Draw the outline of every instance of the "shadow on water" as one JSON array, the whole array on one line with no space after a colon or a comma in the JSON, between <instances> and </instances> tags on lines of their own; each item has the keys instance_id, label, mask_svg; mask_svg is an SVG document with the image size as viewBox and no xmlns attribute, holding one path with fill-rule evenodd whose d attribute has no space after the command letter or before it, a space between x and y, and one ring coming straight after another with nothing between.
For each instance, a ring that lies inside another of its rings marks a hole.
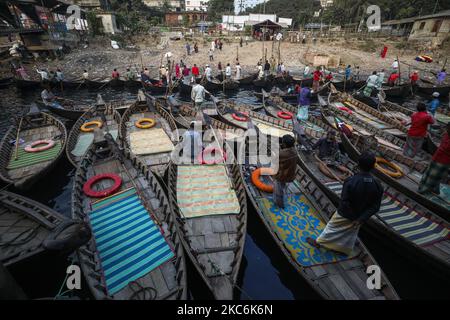
<instances>
[{"instance_id":1,"label":"shadow on water","mask_svg":"<svg viewBox=\"0 0 450 320\"><path fill-rule=\"evenodd\" d=\"M248 231L238 283L240 288L235 290L235 296L241 299L296 299L307 300L320 298L290 264L279 249L255 211L249 203ZM402 298L416 299L449 298L448 287L430 271L401 256L369 235L363 234L362 238ZM9 269L30 298L53 297L57 294L65 277L65 271L70 262L68 257L48 253L28 260ZM71 195L75 170L64 157L49 175L36 184L31 190L22 194L47 205L67 216L71 214ZM39 90L20 91L14 88L1 91L0 105L2 112L0 116L0 135L4 134L9 125L9 118L21 112L25 106L40 98ZM186 256L188 277L189 296L194 299L208 300L213 298L194 267ZM250 90L242 90L229 95L229 98L241 103L252 104L259 103ZM84 90L75 92L66 91L65 95L72 100L95 101L98 92ZM101 93L106 101L117 99L135 99L135 93L105 89ZM83 281L81 291L76 291L76 295L83 299L93 299ZM219 93L218 97L226 97Z\"/></svg>"}]
</instances>

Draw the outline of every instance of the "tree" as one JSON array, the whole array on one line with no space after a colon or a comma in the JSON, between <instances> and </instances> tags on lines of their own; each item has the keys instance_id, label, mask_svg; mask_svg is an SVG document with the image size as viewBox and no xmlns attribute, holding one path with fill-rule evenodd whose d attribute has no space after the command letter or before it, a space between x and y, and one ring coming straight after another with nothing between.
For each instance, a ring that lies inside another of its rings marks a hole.
<instances>
[{"instance_id":1,"label":"tree","mask_svg":"<svg viewBox=\"0 0 450 320\"><path fill-rule=\"evenodd\" d=\"M210 0L208 3L208 16L209 20L214 21L219 21L221 20L221 16L225 14L234 14L234 0Z\"/></svg>"}]
</instances>

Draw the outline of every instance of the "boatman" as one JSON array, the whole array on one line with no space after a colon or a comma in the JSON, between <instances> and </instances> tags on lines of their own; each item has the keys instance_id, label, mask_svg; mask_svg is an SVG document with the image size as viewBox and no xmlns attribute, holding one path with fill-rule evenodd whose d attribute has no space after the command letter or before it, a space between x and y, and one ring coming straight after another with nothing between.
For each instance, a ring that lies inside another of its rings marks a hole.
<instances>
[{"instance_id":1,"label":"boatman","mask_svg":"<svg viewBox=\"0 0 450 320\"><path fill-rule=\"evenodd\" d=\"M403 152L404 155L408 157L413 158L418 154L422 147L424 140L427 135L428 125L434 124L434 119L431 115L427 113L426 109L426 105L423 103L417 103L417 111L411 115L411 125L408 131L406 141Z\"/></svg>"},{"instance_id":2,"label":"boatman","mask_svg":"<svg viewBox=\"0 0 450 320\"><path fill-rule=\"evenodd\" d=\"M440 183L443 179L445 180L448 174L448 170L450 167L450 121L446 127L446 131L444 135L438 148L434 154L430 163L422 177L419 186L418 192L422 194L433 193L439 196L440 192Z\"/></svg>"},{"instance_id":3,"label":"boatman","mask_svg":"<svg viewBox=\"0 0 450 320\"><path fill-rule=\"evenodd\" d=\"M372 96L372 93L374 89L376 89L378 81L377 71L373 71L372 75L368 77L366 84L366 86L363 91L363 94L368 97Z\"/></svg>"},{"instance_id":4,"label":"boatman","mask_svg":"<svg viewBox=\"0 0 450 320\"><path fill-rule=\"evenodd\" d=\"M281 149L279 153L279 165L278 172L273 176L274 180L273 197L274 202L280 209L285 207L284 197L284 193L286 186L286 184L295 180L297 164L297 153L294 146L295 144L295 139L290 135L285 135L282 138Z\"/></svg>"},{"instance_id":5,"label":"boatman","mask_svg":"<svg viewBox=\"0 0 450 320\"><path fill-rule=\"evenodd\" d=\"M127 68L126 71L126 80L135 80L136 76L136 75L132 70L131 72L130 68Z\"/></svg>"},{"instance_id":6,"label":"boatman","mask_svg":"<svg viewBox=\"0 0 450 320\"><path fill-rule=\"evenodd\" d=\"M348 65L346 69L345 70L345 79L346 81L350 80L350 79L352 72L351 65Z\"/></svg>"},{"instance_id":7,"label":"boatman","mask_svg":"<svg viewBox=\"0 0 450 320\"><path fill-rule=\"evenodd\" d=\"M410 76L410 81L411 85L415 86L419 79L419 75L418 71L414 71Z\"/></svg>"},{"instance_id":8,"label":"boatman","mask_svg":"<svg viewBox=\"0 0 450 320\"><path fill-rule=\"evenodd\" d=\"M231 79L232 74L232 70L230 64L231 63L227 63L227 65L225 71L225 75L226 79Z\"/></svg>"},{"instance_id":9,"label":"boatman","mask_svg":"<svg viewBox=\"0 0 450 320\"><path fill-rule=\"evenodd\" d=\"M45 86L43 91L41 93L41 97L43 102L46 106L61 107L61 106L57 101L56 102L57 98L51 91L49 87L50 86Z\"/></svg>"},{"instance_id":10,"label":"boatman","mask_svg":"<svg viewBox=\"0 0 450 320\"><path fill-rule=\"evenodd\" d=\"M443 83L445 80L447 74L446 73L446 69L442 69L437 75L437 84L439 85L443 84Z\"/></svg>"},{"instance_id":11,"label":"boatman","mask_svg":"<svg viewBox=\"0 0 450 320\"><path fill-rule=\"evenodd\" d=\"M196 123L193 121L190 125L188 130L183 134L183 141L182 139L183 147L183 159L184 159L183 163L194 163L197 161L197 157L200 152L202 152L203 147L202 140L202 136L195 128Z\"/></svg>"},{"instance_id":12,"label":"boatman","mask_svg":"<svg viewBox=\"0 0 450 320\"><path fill-rule=\"evenodd\" d=\"M319 90L320 82L321 78L322 80L323 74L319 67L317 67L313 74L313 84L312 88L314 92L317 92Z\"/></svg>"},{"instance_id":13,"label":"boatman","mask_svg":"<svg viewBox=\"0 0 450 320\"><path fill-rule=\"evenodd\" d=\"M339 207L333 215L323 231L316 240L310 237L306 239L308 243L317 248L323 248L348 255L352 254L353 250L361 224L366 221L380 210L383 193L383 186L371 175L370 171L374 168L376 160L374 154L366 152L361 155L358 161L360 171L358 173L344 181Z\"/></svg>"},{"instance_id":14,"label":"boatman","mask_svg":"<svg viewBox=\"0 0 450 320\"><path fill-rule=\"evenodd\" d=\"M201 79L196 78L198 79L194 80L196 81L196 83L193 87L191 93L191 98L194 103L194 106L197 111L200 111L201 106L203 103L205 99L205 94L206 90L205 89L200 83Z\"/></svg>"},{"instance_id":15,"label":"boatman","mask_svg":"<svg viewBox=\"0 0 450 320\"><path fill-rule=\"evenodd\" d=\"M438 92L434 92L432 95L433 99L429 102L428 106L428 110L433 116L434 117L436 112L440 105L440 102L439 98L440 94Z\"/></svg>"},{"instance_id":16,"label":"boatman","mask_svg":"<svg viewBox=\"0 0 450 320\"><path fill-rule=\"evenodd\" d=\"M192 68L192 75L196 78L198 77L200 73L199 70L199 69L195 63L194 66Z\"/></svg>"},{"instance_id":17,"label":"boatman","mask_svg":"<svg viewBox=\"0 0 450 320\"><path fill-rule=\"evenodd\" d=\"M312 149L318 149L319 151L318 157L322 160L328 160L331 162L338 161L340 157L338 141L336 139L336 133L333 131L328 131L327 135L316 142L312 147Z\"/></svg>"},{"instance_id":18,"label":"boatman","mask_svg":"<svg viewBox=\"0 0 450 320\"><path fill-rule=\"evenodd\" d=\"M242 69L239 62L237 62L236 65L236 70L235 74L236 80L240 80L241 78L241 71Z\"/></svg>"},{"instance_id":19,"label":"boatman","mask_svg":"<svg viewBox=\"0 0 450 320\"><path fill-rule=\"evenodd\" d=\"M207 63L205 70L205 76L208 81L212 81L212 70L208 64Z\"/></svg>"},{"instance_id":20,"label":"boatman","mask_svg":"<svg viewBox=\"0 0 450 320\"><path fill-rule=\"evenodd\" d=\"M89 76L89 74L87 70L84 70L83 74L82 75L83 80L88 80Z\"/></svg>"},{"instance_id":21,"label":"boatman","mask_svg":"<svg viewBox=\"0 0 450 320\"><path fill-rule=\"evenodd\" d=\"M298 106L297 119L300 121L307 121L309 116L309 108L311 104L311 93L310 89L306 86L303 86L300 91L298 95Z\"/></svg>"}]
</instances>

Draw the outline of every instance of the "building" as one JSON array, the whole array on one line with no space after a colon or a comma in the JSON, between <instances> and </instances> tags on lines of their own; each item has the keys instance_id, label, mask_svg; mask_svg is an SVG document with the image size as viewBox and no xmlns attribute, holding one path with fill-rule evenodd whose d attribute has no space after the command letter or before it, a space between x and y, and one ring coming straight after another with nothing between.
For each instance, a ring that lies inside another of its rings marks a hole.
<instances>
[{"instance_id":1,"label":"building","mask_svg":"<svg viewBox=\"0 0 450 320\"><path fill-rule=\"evenodd\" d=\"M144 4L149 7L156 8L160 8L164 6L165 4L168 5L171 11L181 11L183 10L184 0L143 0Z\"/></svg>"},{"instance_id":2,"label":"building","mask_svg":"<svg viewBox=\"0 0 450 320\"><path fill-rule=\"evenodd\" d=\"M414 18L414 23L410 34L408 40L425 42L429 43L432 47L439 46L445 40L450 37L450 10L445 10L447 11L442 11L435 14L418 17Z\"/></svg>"},{"instance_id":3,"label":"building","mask_svg":"<svg viewBox=\"0 0 450 320\"><path fill-rule=\"evenodd\" d=\"M116 16L112 9L111 5L110 0L69 0L67 1L79 5L83 9L87 11L95 11L97 19L100 20L102 25L101 32L106 33L113 34L122 32L121 29L116 20Z\"/></svg>"},{"instance_id":4,"label":"building","mask_svg":"<svg viewBox=\"0 0 450 320\"><path fill-rule=\"evenodd\" d=\"M207 19L207 13L200 11L185 11L181 12L167 12L165 15L165 22L167 26L176 27L182 26L189 27L195 26L201 22L205 22Z\"/></svg>"},{"instance_id":5,"label":"building","mask_svg":"<svg viewBox=\"0 0 450 320\"><path fill-rule=\"evenodd\" d=\"M207 11L208 7L208 4L209 0L185 0L185 10L188 11Z\"/></svg>"},{"instance_id":6,"label":"building","mask_svg":"<svg viewBox=\"0 0 450 320\"><path fill-rule=\"evenodd\" d=\"M252 8L259 4L264 3L265 0L234 0L234 12L235 14L239 14L241 12L245 12L247 8Z\"/></svg>"},{"instance_id":7,"label":"building","mask_svg":"<svg viewBox=\"0 0 450 320\"><path fill-rule=\"evenodd\" d=\"M253 26L265 21L270 21L276 23L283 28L287 28L292 25L292 19L284 18L279 18L274 14L250 14L248 15L226 15L222 16L222 29L230 31L240 31L244 30L245 26Z\"/></svg>"},{"instance_id":8,"label":"building","mask_svg":"<svg viewBox=\"0 0 450 320\"><path fill-rule=\"evenodd\" d=\"M391 20L383 22L381 28L381 32L382 32L389 35L400 36L409 36L413 27L415 20L415 18L405 18L407 19Z\"/></svg>"},{"instance_id":9,"label":"building","mask_svg":"<svg viewBox=\"0 0 450 320\"><path fill-rule=\"evenodd\" d=\"M328 7L332 6L333 4L333 0L320 0L321 7L325 8Z\"/></svg>"}]
</instances>

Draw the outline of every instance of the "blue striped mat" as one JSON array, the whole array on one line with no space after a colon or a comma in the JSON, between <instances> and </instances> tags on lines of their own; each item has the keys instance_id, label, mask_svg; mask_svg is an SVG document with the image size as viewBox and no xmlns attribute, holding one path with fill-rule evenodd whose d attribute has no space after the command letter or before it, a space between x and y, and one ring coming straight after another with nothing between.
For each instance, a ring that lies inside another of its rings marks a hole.
<instances>
[{"instance_id":1,"label":"blue striped mat","mask_svg":"<svg viewBox=\"0 0 450 320\"><path fill-rule=\"evenodd\" d=\"M153 221L137 195L135 189L131 188L107 198L94 203L90 215L90 221L100 258L107 289L110 295L117 293L131 282L145 275L165 262L173 258L174 254L161 233L160 229Z\"/></svg>"},{"instance_id":2,"label":"blue striped mat","mask_svg":"<svg viewBox=\"0 0 450 320\"><path fill-rule=\"evenodd\" d=\"M420 246L423 246L448 239L450 231L446 226L437 223L424 216L421 215L411 208L404 205L389 194L385 192L378 216L398 234ZM342 184L339 182L332 182L325 185L340 196L342 189Z\"/></svg>"}]
</instances>

